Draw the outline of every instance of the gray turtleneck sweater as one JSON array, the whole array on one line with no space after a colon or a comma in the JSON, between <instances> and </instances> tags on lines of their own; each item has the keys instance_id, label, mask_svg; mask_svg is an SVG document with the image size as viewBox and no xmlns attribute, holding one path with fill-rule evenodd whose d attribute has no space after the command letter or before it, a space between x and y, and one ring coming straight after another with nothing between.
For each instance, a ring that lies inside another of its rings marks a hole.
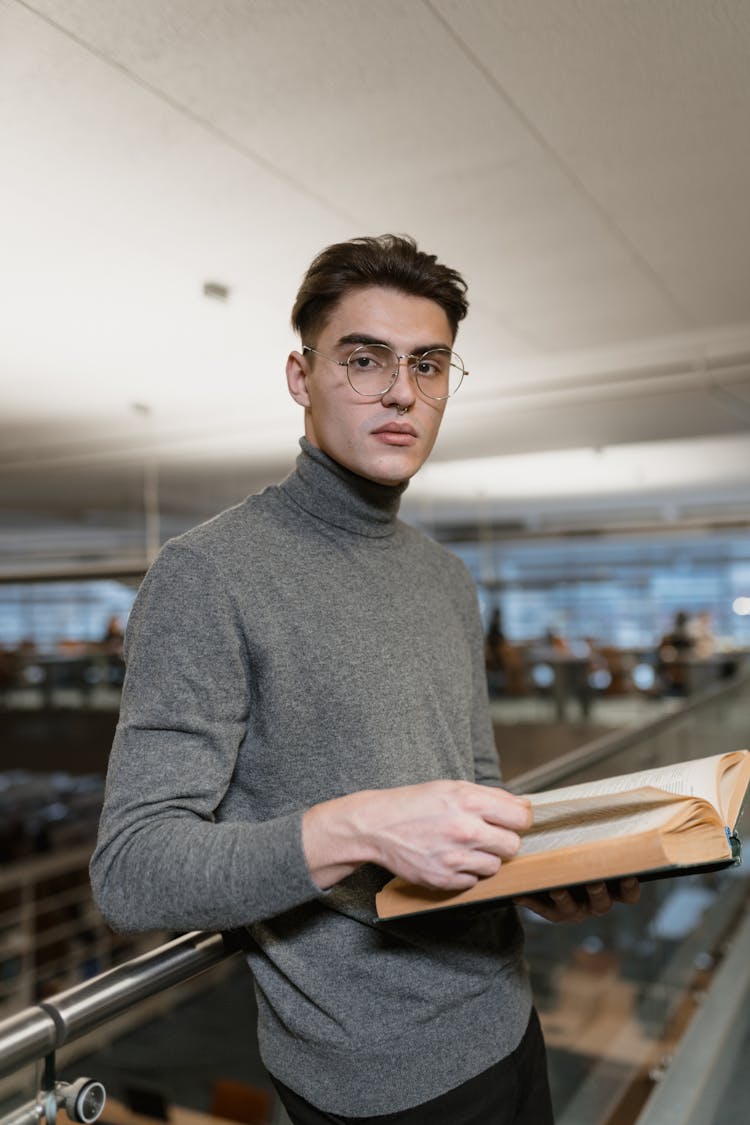
<instances>
[{"instance_id":1,"label":"gray turtleneck sweater","mask_svg":"<svg viewBox=\"0 0 750 1125\"><path fill-rule=\"evenodd\" d=\"M311 880L301 843L301 818L306 807L354 791L451 778L499 784L497 758L487 708L480 625L473 582L458 559L396 518L402 489L376 485L344 469L304 440L296 469L286 480L167 544L142 584L129 621L126 645L127 673L91 876L98 905L113 927L124 931L248 928L259 1009L259 1041L265 1064L283 1082L326 1112L355 1116L386 1114L429 1100L479 1073L516 1048L531 1012L519 924L512 908L500 907L470 914L458 911L387 923L377 922L373 897L389 874L370 864L322 894Z\"/></svg>"}]
</instances>

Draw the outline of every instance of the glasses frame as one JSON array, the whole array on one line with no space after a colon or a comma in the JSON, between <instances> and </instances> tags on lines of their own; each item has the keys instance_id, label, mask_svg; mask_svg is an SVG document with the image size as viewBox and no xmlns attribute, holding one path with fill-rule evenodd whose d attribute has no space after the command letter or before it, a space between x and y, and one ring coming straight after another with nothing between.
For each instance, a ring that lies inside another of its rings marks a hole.
<instances>
[{"instance_id":1,"label":"glasses frame","mask_svg":"<svg viewBox=\"0 0 750 1125\"><path fill-rule=\"evenodd\" d=\"M462 373L461 378L455 390L444 395L434 395L424 389L420 381L419 374L415 372L414 377L421 394L434 401L444 401L456 394L465 379L469 374L461 358L453 349L443 348L431 348L423 353L409 353L400 355L389 345L383 343L371 344L364 343L355 346L345 360L338 360L319 351L316 348L302 344L302 354L312 353L346 369L348 382L353 391L363 397L379 398L388 393L395 384L398 378L401 361L413 359L418 360L434 351L444 351L459 360ZM353 357L359 352L374 347L387 349L395 357L397 366L391 375L389 384L381 391L370 393L359 390L351 380L349 365Z\"/></svg>"}]
</instances>

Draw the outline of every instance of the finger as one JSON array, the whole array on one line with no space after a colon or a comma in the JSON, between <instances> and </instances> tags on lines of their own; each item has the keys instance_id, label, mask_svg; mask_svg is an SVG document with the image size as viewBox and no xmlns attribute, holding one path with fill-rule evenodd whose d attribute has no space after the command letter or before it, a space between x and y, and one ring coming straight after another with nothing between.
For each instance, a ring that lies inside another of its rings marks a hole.
<instances>
[{"instance_id":1,"label":"finger","mask_svg":"<svg viewBox=\"0 0 750 1125\"><path fill-rule=\"evenodd\" d=\"M586 891L588 896L590 913L598 917L607 914L612 907L613 902L606 884L604 883L596 883L586 885Z\"/></svg>"},{"instance_id":2,"label":"finger","mask_svg":"<svg viewBox=\"0 0 750 1125\"><path fill-rule=\"evenodd\" d=\"M503 790L482 786L486 797L478 811L481 816L489 823L521 831L530 828L533 822L533 812L531 804L527 798L517 797Z\"/></svg>"},{"instance_id":3,"label":"finger","mask_svg":"<svg viewBox=\"0 0 750 1125\"><path fill-rule=\"evenodd\" d=\"M628 878L620 881L618 892L618 896L623 903L633 905L639 902L641 895L641 884L637 878Z\"/></svg>"},{"instance_id":4,"label":"finger","mask_svg":"<svg viewBox=\"0 0 750 1125\"><path fill-rule=\"evenodd\" d=\"M465 812L461 815L444 824L443 831L446 837L446 844L451 845L453 851L470 851L485 852L503 859L511 858L517 854L521 846L521 839L517 833L510 829L499 825L490 823L478 815Z\"/></svg>"},{"instance_id":5,"label":"finger","mask_svg":"<svg viewBox=\"0 0 750 1125\"><path fill-rule=\"evenodd\" d=\"M480 877L492 876L498 871L505 860L512 859L517 852L521 841L515 834L503 830L502 832L497 831L475 843L447 849L439 856L440 863L446 870L468 872Z\"/></svg>"},{"instance_id":6,"label":"finger","mask_svg":"<svg viewBox=\"0 0 750 1125\"><path fill-rule=\"evenodd\" d=\"M440 878L432 879L427 885L434 887L435 889L447 891L458 891L467 890L475 886L478 881L477 876L465 871L458 871L447 874Z\"/></svg>"},{"instance_id":7,"label":"finger","mask_svg":"<svg viewBox=\"0 0 750 1125\"><path fill-rule=\"evenodd\" d=\"M530 800L526 797L513 794L502 788L466 782L453 783L451 795L466 811L482 817L492 823L500 823L515 827L524 827L529 823L532 812Z\"/></svg>"},{"instance_id":8,"label":"finger","mask_svg":"<svg viewBox=\"0 0 750 1125\"><path fill-rule=\"evenodd\" d=\"M579 903L571 896L562 891L557 897L557 901L553 900L552 895L542 897L530 896L520 896L514 900L515 904L524 907L547 921L556 924L573 923L583 920L588 914L588 910Z\"/></svg>"},{"instance_id":9,"label":"finger","mask_svg":"<svg viewBox=\"0 0 750 1125\"><path fill-rule=\"evenodd\" d=\"M564 919L572 919L578 916L580 907L570 892L561 888L549 892L551 898L557 910L558 916Z\"/></svg>"},{"instance_id":10,"label":"finger","mask_svg":"<svg viewBox=\"0 0 750 1125\"><path fill-rule=\"evenodd\" d=\"M557 908L552 905L545 899L532 896L519 896L513 900L516 906L525 908L539 916L550 922L558 922L560 919Z\"/></svg>"},{"instance_id":11,"label":"finger","mask_svg":"<svg viewBox=\"0 0 750 1125\"><path fill-rule=\"evenodd\" d=\"M468 874L478 878L488 877L495 874L501 866L501 859L495 854L480 850L465 850L448 853L442 858L445 868L450 872L458 874Z\"/></svg>"},{"instance_id":12,"label":"finger","mask_svg":"<svg viewBox=\"0 0 750 1125\"><path fill-rule=\"evenodd\" d=\"M506 828L487 824L483 821L477 829L474 849L480 852L485 852L502 860L511 858L518 854L522 842L520 837L517 833Z\"/></svg>"}]
</instances>

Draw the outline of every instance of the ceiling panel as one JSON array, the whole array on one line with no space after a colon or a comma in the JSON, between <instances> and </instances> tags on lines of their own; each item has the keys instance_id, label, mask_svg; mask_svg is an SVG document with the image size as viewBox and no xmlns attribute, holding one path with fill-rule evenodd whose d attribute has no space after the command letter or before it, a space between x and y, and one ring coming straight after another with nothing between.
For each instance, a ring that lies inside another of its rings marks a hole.
<instances>
[{"instance_id":1,"label":"ceiling panel","mask_svg":"<svg viewBox=\"0 0 750 1125\"><path fill-rule=\"evenodd\" d=\"M699 443L708 435L745 434L750 424L750 145L750 7L742 0L712 0L711 4L642 0L378 0L160 0L0 0L0 145L6 158L0 188L0 309L0 509L48 517L56 502L77 516L129 508L145 465L159 462L163 503L188 518L193 495L196 515L283 470L293 459L302 421L286 393L282 364L294 342L287 313L311 255L332 240L390 229L410 232L469 278L472 311L458 338L471 375L449 412L435 456L439 462L505 455L661 441ZM206 280L229 287L226 303L203 297ZM554 497L558 512L576 501Z\"/></svg>"},{"instance_id":2,"label":"ceiling panel","mask_svg":"<svg viewBox=\"0 0 750 1125\"><path fill-rule=\"evenodd\" d=\"M750 310L750 265L745 249L750 239L750 147L747 142L750 101L748 59L750 52L750 6L738 0L714 0L709 4L688 4L681 0L631 0L583 0L579 2L515 4L510 0L463 4L458 0L433 0L433 5L474 58L481 64L570 180L610 224L613 231L670 298L685 327L747 321Z\"/></svg>"}]
</instances>

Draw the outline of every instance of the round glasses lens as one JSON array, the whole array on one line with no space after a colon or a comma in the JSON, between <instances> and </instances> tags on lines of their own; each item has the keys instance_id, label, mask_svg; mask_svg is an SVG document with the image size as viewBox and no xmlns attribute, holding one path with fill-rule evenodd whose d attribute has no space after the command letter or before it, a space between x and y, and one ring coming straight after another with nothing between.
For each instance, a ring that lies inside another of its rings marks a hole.
<instances>
[{"instance_id":1,"label":"round glasses lens","mask_svg":"<svg viewBox=\"0 0 750 1125\"><path fill-rule=\"evenodd\" d=\"M372 344L374 345L361 345L354 349L348 359L348 377L351 385L358 393L368 396L381 396L393 385L395 373L398 368L398 357L387 345Z\"/></svg>"},{"instance_id":2,"label":"round glasses lens","mask_svg":"<svg viewBox=\"0 0 750 1125\"><path fill-rule=\"evenodd\" d=\"M438 399L444 399L455 393L463 380L465 371L462 359L454 352L447 349L434 349L411 359L410 365L420 389L426 396Z\"/></svg>"}]
</instances>

